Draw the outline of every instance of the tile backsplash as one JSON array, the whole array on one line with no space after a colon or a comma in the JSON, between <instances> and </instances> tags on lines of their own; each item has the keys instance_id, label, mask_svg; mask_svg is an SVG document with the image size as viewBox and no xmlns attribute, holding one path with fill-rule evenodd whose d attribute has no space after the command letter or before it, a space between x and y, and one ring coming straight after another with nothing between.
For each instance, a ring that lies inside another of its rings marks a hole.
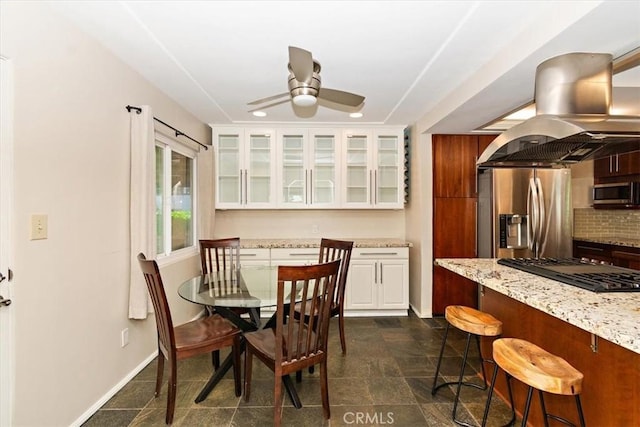
<instances>
[{"instance_id":1,"label":"tile backsplash","mask_svg":"<svg viewBox=\"0 0 640 427\"><path fill-rule=\"evenodd\" d=\"M574 211L574 228L573 233L574 237L583 238L614 237L623 237L631 239L640 239L640 210L607 210L588 208L576 208Z\"/></svg>"}]
</instances>

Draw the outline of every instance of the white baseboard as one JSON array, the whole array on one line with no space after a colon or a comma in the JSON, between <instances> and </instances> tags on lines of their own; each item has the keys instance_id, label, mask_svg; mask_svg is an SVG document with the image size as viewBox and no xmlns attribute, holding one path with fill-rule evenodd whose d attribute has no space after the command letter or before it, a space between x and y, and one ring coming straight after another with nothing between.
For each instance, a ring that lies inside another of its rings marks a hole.
<instances>
[{"instance_id":1,"label":"white baseboard","mask_svg":"<svg viewBox=\"0 0 640 427\"><path fill-rule=\"evenodd\" d=\"M110 399L118 392L139 373L152 361L157 357L158 353L157 348L153 353L146 358L113 387L101 398L89 408L76 420L70 425L74 427L80 426L90 418L94 414ZM195 320L206 315L206 310L203 310L197 313L190 321Z\"/></svg>"},{"instance_id":2,"label":"white baseboard","mask_svg":"<svg viewBox=\"0 0 640 427\"><path fill-rule=\"evenodd\" d=\"M130 381L147 366L150 362L154 360L158 354L157 350L156 350L130 372L101 398L89 408L76 420L70 425L73 427L80 426L90 418L94 414L110 399L126 385Z\"/></svg>"},{"instance_id":3,"label":"white baseboard","mask_svg":"<svg viewBox=\"0 0 640 427\"><path fill-rule=\"evenodd\" d=\"M404 317L408 316L408 309L398 309L396 310L350 310L344 312L345 317Z\"/></svg>"},{"instance_id":4,"label":"white baseboard","mask_svg":"<svg viewBox=\"0 0 640 427\"><path fill-rule=\"evenodd\" d=\"M415 308L416 307L411 304L410 303L410 308L418 317L423 319L426 318L432 318L433 316L430 310L429 311L425 313L421 312Z\"/></svg>"}]
</instances>

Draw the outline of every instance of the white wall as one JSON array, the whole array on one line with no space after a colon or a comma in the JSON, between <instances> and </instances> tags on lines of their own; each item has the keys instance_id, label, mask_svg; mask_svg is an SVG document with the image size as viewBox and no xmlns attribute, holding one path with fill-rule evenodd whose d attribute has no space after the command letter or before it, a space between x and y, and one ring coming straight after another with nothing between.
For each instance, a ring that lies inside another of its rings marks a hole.
<instances>
[{"instance_id":1,"label":"white wall","mask_svg":"<svg viewBox=\"0 0 640 427\"><path fill-rule=\"evenodd\" d=\"M13 426L64 426L83 421L82 417L156 349L155 321L153 316L144 321L128 321L127 316L129 264L129 116L124 105L151 105L155 115L202 142L210 141L210 130L91 39L86 37L42 2L2 2L0 6L0 54L13 62L15 79L14 128L15 160L14 253L15 265L11 266L15 273L12 310L15 317L15 343L1 343L14 346L16 355ZM194 257L163 269L176 324L196 315L196 307L180 300L175 291L175 284L198 269L198 260ZM199 161L199 181L203 186L201 199L205 225L211 217L211 151L201 153ZM48 214L49 236L47 240L29 241L28 218L34 213ZM120 335L123 328L129 328L130 345L120 348Z\"/></svg>"},{"instance_id":2,"label":"white wall","mask_svg":"<svg viewBox=\"0 0 640 427\"><path fill-rule=\"evenodd\" d=\"M432 240L431 236L432 222L432 183L431 140L430 135L419 134L415 125L411 130L410 185L410 201L405 210L406 214L406 239L413 244L410 253L409 271L410 297L410 304L414 312L421 317L432 317Z\"/></svg>"},{"instance_id":3,"label":"white wall","mask_svg":"<svg viewBox=\"0 0 640 427\"><path fill-rule=\"evenodd\" d=\"M325 237L342 239L355 238L390 238L405 239L405 215L403 210L227 210L217 210L213 237L231 237L236 236L247 239L274 238L304 238L309 239ZM314 226L317 226L318 232L313 232Z\"/></svg>"}]
</instances>

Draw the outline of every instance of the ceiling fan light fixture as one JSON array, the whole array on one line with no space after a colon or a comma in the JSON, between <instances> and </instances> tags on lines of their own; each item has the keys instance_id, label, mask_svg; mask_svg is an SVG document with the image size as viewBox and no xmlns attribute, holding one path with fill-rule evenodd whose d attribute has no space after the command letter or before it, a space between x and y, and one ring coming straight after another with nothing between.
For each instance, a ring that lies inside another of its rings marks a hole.
<instances>
[{"instance_id":1,"label":"ceiling fan light fixture","mask_svg":"<svg viewBox=\"0 0 640 427\"><path fill-rule=\"evenodd\" d=\"M307 107L315 105L317 101L317 99L315 96L307 94L300 94L293 97L293 103L298 106L303 107Z\"/></svg>"},{"instance_id":2,"label":"ceiling fan light fixture","mask_svg":"<svg viewBox=\"0 0 640 427\"><path fill-rule=\"evenodd\" d=\"M365 98L359 95L344 91L326 88L321 89L321 78L319 74L321 69L320 63L313 59L311 52L289 45L289 62L287 66L289 72L288 85L290 100L295 107L312 107L319 104L324 107L335 109L345 112L355 112L360 110L363 106ZM257 105L283 98L288 93L282 93L247 103L249 105ZM249 111L252 112L282 104L289 101L288 99L275 102ZM314 109L304 110L305 117L310 117ZM293 109L296 115L301 117L302 110Z\"/></svg>"}]
</instances>

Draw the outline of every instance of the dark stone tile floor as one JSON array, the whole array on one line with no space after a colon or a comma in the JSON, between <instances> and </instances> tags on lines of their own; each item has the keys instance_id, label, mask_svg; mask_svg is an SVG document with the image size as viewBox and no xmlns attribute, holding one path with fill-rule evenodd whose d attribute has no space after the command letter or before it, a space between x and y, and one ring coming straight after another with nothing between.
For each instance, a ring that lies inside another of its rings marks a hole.
<instances>
[{"instance_id":1,"label":"dark stone tile floor","mask_svg":"<svg viewBox=\"0 0 640 427\"><path fill-rule=\"evenodd\" d=\"M451 420L455 388L451 386L441 388L435 396L430 393L445 324L444 318L422 319L411 316L394 318L346 318L347 355L341 355L337 319L332 320L329 346L330 350L328 366L331 420L323 420L320 392L319 368L314 373L304 372L302 382L295 385L304 407L296 410L285 395L283 407L283 426L385 426L404 427L427 426L456 426ZM254 371L250 401L234 395L231 371L202 403L195 404L194 399L211 373L211 360L208 355L179 362L176 407L173 426L198 426L261 427L273 424L273 374L258 359L254 359ZM154 399L156 362L154 360L88 420L84 427L163 426L165 417L167 371L161 395ZM441 381L457 381L466 337L452 327L441 369ZM463 386L458 413L458 419L478 426L484 410L486 391ZM504 425L510 417L510 410L500 399L493 399L488 426L493 427ZM477 373L480 368L476 349L466 373L466 380L481 383Z\"/></svg>"}]
</instances>

